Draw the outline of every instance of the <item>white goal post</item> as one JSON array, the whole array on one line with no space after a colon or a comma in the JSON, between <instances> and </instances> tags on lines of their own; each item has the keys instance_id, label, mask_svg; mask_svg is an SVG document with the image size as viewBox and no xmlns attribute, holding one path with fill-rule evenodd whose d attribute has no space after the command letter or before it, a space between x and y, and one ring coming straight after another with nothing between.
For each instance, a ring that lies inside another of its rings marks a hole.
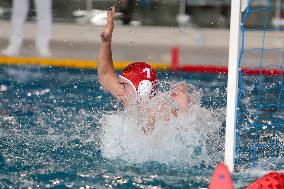
<instances>
[{"instance_id":1,"label":"white goal post","mask_svg":"<svg viewBox=\"0 0 284 189\"><path fill-rule=\"evenodd\" d=\"M238 86L238 82L239 78L238 71L239 50L240 40L241 12L246 8L247 4L247 0L231 0L231 11L230 28L229 51L228 73L227 94L227 98L226 121L225 144L225 152L224 163L227 165L230 172L234 172L235 145L236 139L236 120L237 110Z\"/></svg>"}]
</instances>

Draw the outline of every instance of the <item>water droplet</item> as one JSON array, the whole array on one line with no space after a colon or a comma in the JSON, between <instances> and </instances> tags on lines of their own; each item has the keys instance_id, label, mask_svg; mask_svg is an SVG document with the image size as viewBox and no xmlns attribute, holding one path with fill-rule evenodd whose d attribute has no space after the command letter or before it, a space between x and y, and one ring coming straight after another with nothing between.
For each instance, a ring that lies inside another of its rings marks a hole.
<instances>
[{"instance_id":1,"label":"water droplet","mask_svg":"<svg viewBox=\"0 0 284 189\"><path fill-rule=\"evenodd\" d=\"M0 92L3 92L7 90L9 88L5 85L0 85Z\"/></svg>"},{"instance_id":2,"label":"water droplet","mask_svg":"<svg viewBox=\"0 0 284 189\"><path fill-rule=\"evenodd\" d=\"M134 47L135 46L134 42L131 41L130 43L130 47Z\"/></svg>"}]
</instances>

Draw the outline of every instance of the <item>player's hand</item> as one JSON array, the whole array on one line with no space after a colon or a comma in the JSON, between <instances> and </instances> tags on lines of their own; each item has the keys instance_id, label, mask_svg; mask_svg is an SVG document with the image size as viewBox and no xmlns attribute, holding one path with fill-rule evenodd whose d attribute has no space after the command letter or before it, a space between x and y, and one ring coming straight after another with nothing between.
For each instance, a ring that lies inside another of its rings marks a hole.
<instances>
[{"instance_id":1,"label":"player's hand","mask_svg":"<svg viewBox=\"0 0 284 189\"><path fill-rule=\"evenodd\" d=\"M114 27L114 23L115 11L115 7L113 6L112 5L111 10L107 11L107 24L105 28L104 32L103 32L100 34L102 41L111 41L113 31Z\"/></svg>"},{"instance_id":2,"label":"player's hand","mask_svg":"<svg viewBox=\"0 0 284 189\"><path fill-rule=\"evenodd\" d=\"M179 104L182 110L186 110L188 109L190 100L188 92L188 88L185 83L179 83L175 89L174 87L174 89L170 94L171 97L175 102Z\"/></svg>"}]
</instances>

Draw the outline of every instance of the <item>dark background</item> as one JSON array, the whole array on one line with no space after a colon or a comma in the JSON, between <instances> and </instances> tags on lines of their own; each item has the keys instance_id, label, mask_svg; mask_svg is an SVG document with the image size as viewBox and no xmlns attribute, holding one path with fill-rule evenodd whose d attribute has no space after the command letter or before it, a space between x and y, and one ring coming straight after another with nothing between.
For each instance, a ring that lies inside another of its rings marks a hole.
<instances>
[{"instance_id":1,"label":"dark background","mask_svg":"<svg viewBox=\"0 0 284 189\"><path fill-rule=\"evenodd\" d=\"M190 24L195 27L218 28L228 28L230 23L230 0L186 0L185 14L190 16ZM136 0L133 7L132 20L139 21L142 25L159 26L177 26L178 24L176 18L180 11L180 0ZM85 10L87 0L53 0L53 14L55 22L75 22L75 18L72 14L73 11L78 10ZM118 8L118 12L120 9L121 4L119 0L93 0L93 8L104 10L115 4ZM12 4L12 0L0 0L0 7L3 7L5 11L2 15L2 19L9 19ZM247 21L254 27L259 27L263 25L262 20L263 22L264 13L251 18L253 22ZM31 0L29 15L29 20L35 19L34 2ZM261 0L254 0L251 7L260 8L265 4L265 1ZM272 11L269 15L269 22L276 15ZM275 5L275 0L273 0L271 4Z\"/></svg>"}]
</instances>

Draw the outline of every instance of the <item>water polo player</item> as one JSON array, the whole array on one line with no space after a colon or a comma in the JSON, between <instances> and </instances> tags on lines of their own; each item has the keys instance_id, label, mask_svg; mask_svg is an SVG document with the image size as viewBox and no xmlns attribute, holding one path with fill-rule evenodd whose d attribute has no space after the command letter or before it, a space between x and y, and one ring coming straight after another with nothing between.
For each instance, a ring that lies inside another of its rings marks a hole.
<instances>
[{"instance_id":1,"label":"water polo player","mask_svg":"<svg viewBox=\"0 0 284 189\"><path fill-rule=\"evenodd\" d=\"M102 41L101 47L98 56L98 63L97 67L99 83L109 92L124 104L124 106L128 106L131 101L131 99L135 99L135 102L140 101L142 99L148 99L154 97L157 92L157 76L155 71L150 65L143 62L136 62L132 63L124 68L119 76L116 75L114 68L112 57L111 43L114 26L114 20L115 10L114 6L107 13L107 24L104 31L100 34ZM179 104L181 110L187 110L189 103L189 99L186 88L185 84L181 83L176 87L174 91L170 93L170 98L178 104ZM176 116L176 112L172 110L172 114ZM158 111L162 111L158 109Z\"/></svg>"}]
</instances>

